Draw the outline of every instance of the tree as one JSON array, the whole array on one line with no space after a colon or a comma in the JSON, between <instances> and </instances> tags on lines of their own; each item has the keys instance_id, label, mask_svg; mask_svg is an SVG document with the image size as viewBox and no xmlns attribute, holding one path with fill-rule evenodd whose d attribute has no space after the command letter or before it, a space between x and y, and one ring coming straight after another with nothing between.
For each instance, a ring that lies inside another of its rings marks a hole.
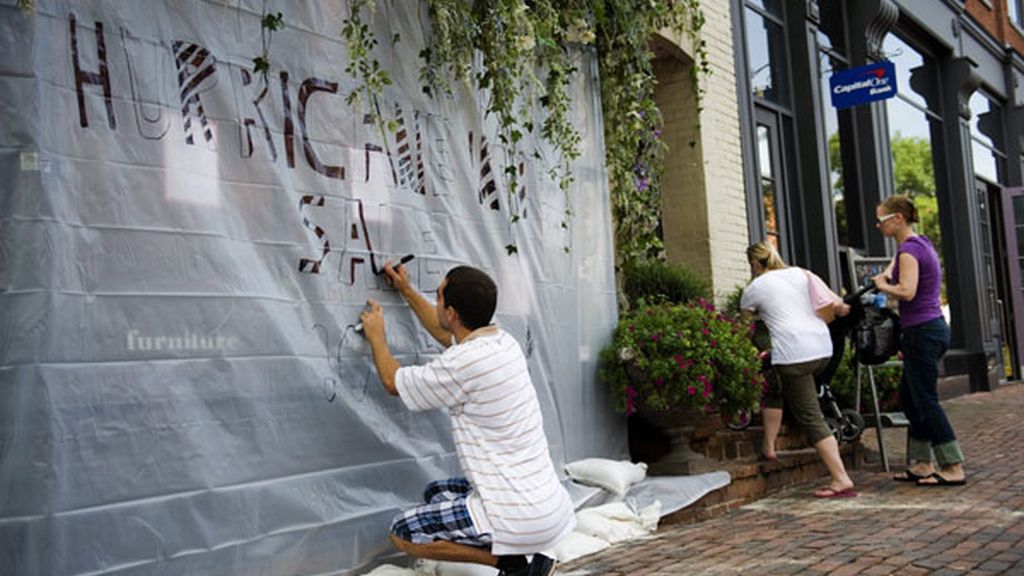
<instances>
[{"instance_id":1,"label":"tree","mask_svg":"<svg viewBox=\"0 0 1024 576\"><path fill-rule=\"evenodd\" d=\"M921 137L904 137L897 131L890 140L896 193L910 195L918 211L919 223L915 226L918 233L925 235L934 245L944 269L941 232L939 222L932 152L929 140ZM848 241L846 210L843 193L842 164L840 155L839 136L837 132L830 135L828 142L830 163L834 181L833 188L834 200L839 242L845 245ZM945 301L945 277L943 277L942 300Z\"/></svg>"},{"instance_id":2,"label":"tree","mask_svg":"<svg viewBox=\"0 0 1024 576\"><path fill-rule=\"evenodd\" d=\"M896 193L909 195L914 201L919 213L920 221L916 229L932 241L941 257L941 237L938 216L937 200L935 194L934 167L930 142L923 137L904 137L897 131L890 141ZM846 244L848 240L846 214L843 191L842 164L840 153L839 136L837 131L829 136L828 144L830 164L834 179L833 190L837 223L840 243Z\"/></svg>"},{"instance_id":3,"label":"tree","mask_svg":"<svg viewBox=\"0 0 1024 576\"><path fill-rule=\"evenodd\" d=\"M920 196L934 196L935 192L934 170L930 143L927 139L920 137L903 137L899 131L889 140L892 154L895 185L895 193L900 194L905 194L913 198Z\"/></svg>"}]
</instances>

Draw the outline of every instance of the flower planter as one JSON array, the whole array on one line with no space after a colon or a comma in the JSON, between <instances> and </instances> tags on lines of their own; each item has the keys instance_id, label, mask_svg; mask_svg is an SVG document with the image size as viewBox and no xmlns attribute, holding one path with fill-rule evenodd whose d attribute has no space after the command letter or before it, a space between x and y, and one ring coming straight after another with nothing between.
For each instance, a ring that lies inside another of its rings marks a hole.
<instances>
[{"instance_id":1,"label":"flower planter","mask_svg":"<svg viewBox=\"0 0 1024 576\"><path fill-rule=\"evenodd\" d=\"M682 408L663 412L657 412L642 410L632 417L639 419L660 431L668 445L667 450L661 451L664 455L655 460L647 462L649 475L686 475L699 474L721 469L721 463L694 449L694 444L706 444L706 439L724 428L720 415L716 412L711 414L692 408ZM638 429L643 430L643 426L630 426L634 430ZM635 444L632 437L631 444Z\"/></svg>"}]
</instances>

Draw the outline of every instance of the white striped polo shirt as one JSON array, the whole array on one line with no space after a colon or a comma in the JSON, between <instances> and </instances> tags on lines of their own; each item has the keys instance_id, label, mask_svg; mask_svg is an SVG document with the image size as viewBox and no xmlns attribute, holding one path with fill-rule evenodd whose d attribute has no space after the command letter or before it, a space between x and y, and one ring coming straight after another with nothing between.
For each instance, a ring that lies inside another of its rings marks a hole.
<instances>
[{"instance_id":1,"label":"white striped polo shirt","mask_svg":"<svg viewBox=\"0 0 1024 576\"><path fill-rule=\"evenodd\" d=\"M410 410L447 408L451 417L454 441L463 471L474 489L467 501L471 516L478 531L492 533L492 553L496 555L533 553L548 550L575 527L571 499L559 480L550 456L538 401L521 348L515 338L491 325L477 330L427 365L400 368L396 375L396 385L401 399Z\"/></svg>"}]
</instances>

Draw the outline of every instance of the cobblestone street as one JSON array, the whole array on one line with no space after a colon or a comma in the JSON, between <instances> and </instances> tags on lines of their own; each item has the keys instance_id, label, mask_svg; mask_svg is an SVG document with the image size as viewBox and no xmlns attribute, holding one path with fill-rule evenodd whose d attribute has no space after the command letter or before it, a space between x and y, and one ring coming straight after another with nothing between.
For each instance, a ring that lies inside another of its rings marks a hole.
<instances>
[{"instance_id":1,"label":"cobblestone street","mask_svg":"<svg viewBox=\"0 0 1024 576\"><path fill-rule=\"evenodd\" d=\"M718 518L697 524L669 526L658 531L651 539L619 545L559 567L562 575L723 574L879 575L890 574L1024 574L1024 460L1019 455L1024 443L1024 383L1000 387L996 392L962 396L944 403L967 456L968 485L957 487L924 487L892 481L892 474L904 468L905 429L886 430L885 442L894 472L883 473L878 458L852 473L860 494L859 498L815 499L810 494L817 484L802 485L753 503ZM870 451L877 449L874 429L865 431L864 442Z\"/></svg>"}]
</instances>

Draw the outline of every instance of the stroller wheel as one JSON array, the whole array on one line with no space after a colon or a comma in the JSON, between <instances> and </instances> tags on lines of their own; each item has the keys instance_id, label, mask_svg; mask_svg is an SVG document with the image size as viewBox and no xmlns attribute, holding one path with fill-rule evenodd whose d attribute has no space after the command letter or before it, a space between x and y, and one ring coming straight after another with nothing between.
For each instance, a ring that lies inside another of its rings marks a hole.
<instances>
[{"instance_id":1,"label":"stroller wheel","mask_svg":"<svg viewBox=\"0 0 1024 576\"><path fill-rule=\"evenodd\" d=\"M859 438L865 427L865 422L861 414L851 409L845 409L841 411L843 417L842 436L844 441L851 442Z\"/></svg>"},{"instance_id":2,"label":"stroller wheel","mask_svg":"<svg viewBox=\"0 0 1024 576\"><path fill-rule=\"evenodd\" d=\"M723 413L723 420L727 428L737 431L744 430L750 426L753 416L752 411L748 410L742 410L730 416Z\"/></svg>"},{"instance_id":3,"label":"stroller wheel","mask_svg":"<svg viewBox=\"0 0 1024 576\"><path fill-rule=\"evenodd\" d=\"M838 419L829 417L825 417L825 422L832 434L836 438L837 443L841 443L843 440L843 427Z\"/></svg>"}]
</instances>

